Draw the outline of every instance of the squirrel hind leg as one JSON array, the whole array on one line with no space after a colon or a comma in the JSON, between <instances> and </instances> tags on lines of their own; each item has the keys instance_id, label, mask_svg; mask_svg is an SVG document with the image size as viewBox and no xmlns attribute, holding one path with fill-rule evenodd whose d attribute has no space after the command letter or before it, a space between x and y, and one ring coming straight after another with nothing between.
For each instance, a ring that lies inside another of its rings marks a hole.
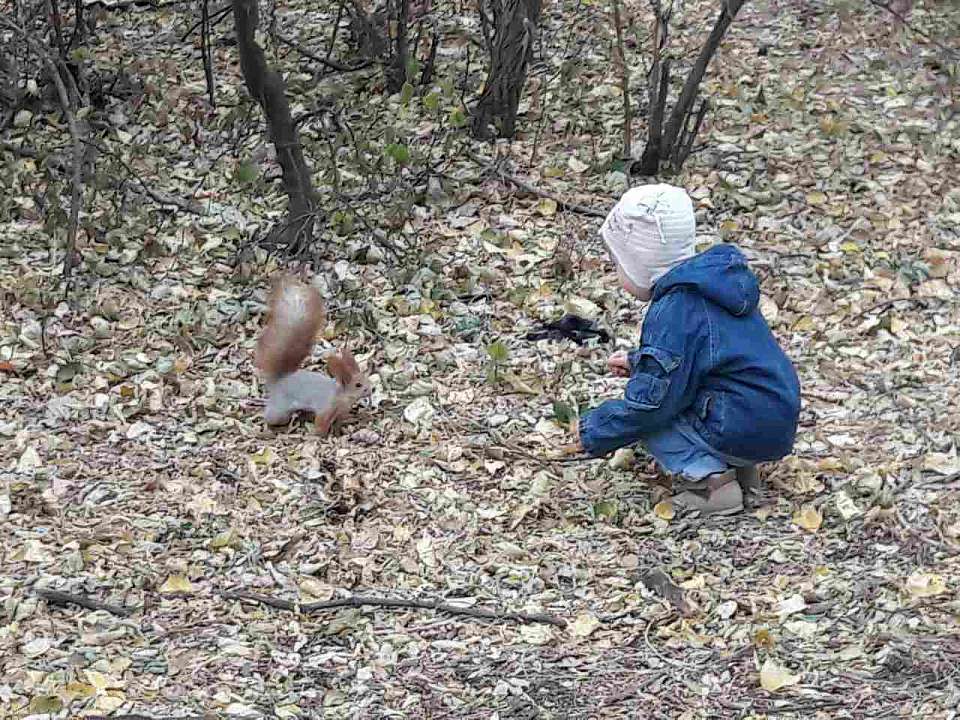
<instances>
[{"instance_id":1,"label":"squirrel hind leg","mask_svg":"<svg viewBox=\"0 0 960 720\"><path fill-rule=\"evenodd\" d=\"M338 412L335 408L323 413L317 413L314 420L317 433L321 435L328 435L338 417Z\"/></svg>"}]
</instances>

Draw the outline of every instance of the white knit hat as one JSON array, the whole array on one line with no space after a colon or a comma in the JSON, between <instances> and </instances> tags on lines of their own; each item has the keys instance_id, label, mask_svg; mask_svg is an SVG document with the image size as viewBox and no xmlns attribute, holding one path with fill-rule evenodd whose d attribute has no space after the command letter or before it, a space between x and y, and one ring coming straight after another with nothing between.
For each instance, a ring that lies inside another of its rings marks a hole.
<instances>
[{"instance_id":1,"label":"white knit hat","mask_svg":"<svg viewBox=\"0 0 960 720\"><path fill-rule=\"evenodd\" d=\"M691 199L683 189L666 184L652 184L632 188L624 194L605 220L599 232L615 260L627 276L639 289L650 289L659 278L676 265L695 255L695 218Z\"/></svg>"}]
</instances>

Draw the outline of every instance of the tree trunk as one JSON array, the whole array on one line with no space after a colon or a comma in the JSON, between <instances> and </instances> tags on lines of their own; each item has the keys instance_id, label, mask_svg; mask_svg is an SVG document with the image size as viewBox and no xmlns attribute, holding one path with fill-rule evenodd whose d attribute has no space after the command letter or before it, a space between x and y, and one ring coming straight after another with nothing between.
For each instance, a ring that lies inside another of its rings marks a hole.
<instances>
[{"instance_id":1,"label":"tree trunk","mask_svg":"<svg viewBox=\"0 0 960 720\"><path fill-rule=\"evenodd\" d=\"M316 198L309 170L306 164L286 95L285 83L279 73L267 65L264 53L254 38L259 22L257 0L233 0L232 4L242 71L248 91L263 109L282 173L282 183L288 197L288 220L282 232L283 238L290 249L301 249L312 231Z\"/></svg>"},{"instance_id":2,"label":"tree trunk","mask_svg":"<svg viewBox=\"0 0 960 720\"><path fill-rule=\"evenodd\" d=\"M394 0L391 4L394 10L395 26L395 37L393 41L393 56L389 67L386 73L386 87L388 92L392 94L400 91L407 80L409 48L408 37L408 27L410 15L410 0Z\"/></svg>"},{"instance_id":3,"label":"tree trunk","mask_svg":"<svg viewBox=\"0 0 960 720\"><path fill-rule=\"evenodd\" d=\"M657 80L659 87L655 104L651 106L650 131L647 144L642 157L640 171L643 175L653 175L658 172L661 161L672 157L675 170L679 170L677 163L681 164L689 154L690 148L707 108L704 104L694 117L692 130L689 123L700 85L710 62L732 22L746 0L721 0L721 11L711 31L686 79L680 95L661 133L661 127L666 97L669 69L655 63L654 70L660 77L651 77L651 97Z\"/></svg>"},{"instance_id":4,"label":"tree trunk","mask_svg":"<svg viewBox=\"0 0 960 720\"><path fill-rule=\"evenodd\" d=\"M706 70L722 39L745 0L722 0L720 14L697 59L687 78L677 102L672 111L661 142L660 158L667 157L673 153L675 145L695 102L698 90Z\"/></svg>"},{"instance_id":5,"label":"tree trunk","mask_svg":"<svg viewBox=\"0 0 960 720\"><path fill-rule=\"evenodd\" d=\"M632 123L633 119L630 100L629 71L626 61L624 49L623 28L619 0L613 0L612 12L616 38L615 53L616 62L619 67L623 104L624 109L622 158L629 160L632 156Z\"/></svg>"},{"instance_id":6,"label":"tree trunk","mask_svg":"<svg viewBox=\"0 0 960 720\"><path fill-rule=\"evenodd\" d=\"M482 93L472 112L472 131L475 138L485 139L491 137L491 125L497 125L501 137L511 138L515 135L517 112L540 16L541 0L480 0L481 23L490 59L487 76Z\"/></svg>"}]
</instances>

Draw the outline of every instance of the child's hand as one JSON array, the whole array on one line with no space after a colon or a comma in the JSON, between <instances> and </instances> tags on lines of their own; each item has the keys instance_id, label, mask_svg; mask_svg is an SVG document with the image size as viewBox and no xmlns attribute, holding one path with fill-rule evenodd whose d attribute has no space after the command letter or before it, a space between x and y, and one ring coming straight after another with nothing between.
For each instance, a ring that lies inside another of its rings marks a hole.
<instances>
[{"instance_id":1,"label":"child's hand","mask_svg":"<svg viewBox=\"0 0 960 720\"><path fill-rule=\"evenodd\" d=\"M630 367L627 351L618 351L611 355L607 361L607 366L611 374L621 377L630 377Z\"/></svg>"}]
</instances>

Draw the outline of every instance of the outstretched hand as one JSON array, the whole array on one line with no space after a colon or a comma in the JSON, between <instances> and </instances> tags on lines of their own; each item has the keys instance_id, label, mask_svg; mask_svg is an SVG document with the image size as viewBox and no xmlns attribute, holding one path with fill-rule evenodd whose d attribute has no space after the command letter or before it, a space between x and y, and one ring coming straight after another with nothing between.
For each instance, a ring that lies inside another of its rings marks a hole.
<instances>
[{"instance_id":1,"label":"outstretched hand","mask_svg":"<svg viewBox=\"0 0 960 720\"><path fill-rule=\"evenodd\" d=\"M607 361L607 366L610 373L619 377L630 377L630 366L627 351L618 351L611 355Z\"/></svg>"}]
</instances>

